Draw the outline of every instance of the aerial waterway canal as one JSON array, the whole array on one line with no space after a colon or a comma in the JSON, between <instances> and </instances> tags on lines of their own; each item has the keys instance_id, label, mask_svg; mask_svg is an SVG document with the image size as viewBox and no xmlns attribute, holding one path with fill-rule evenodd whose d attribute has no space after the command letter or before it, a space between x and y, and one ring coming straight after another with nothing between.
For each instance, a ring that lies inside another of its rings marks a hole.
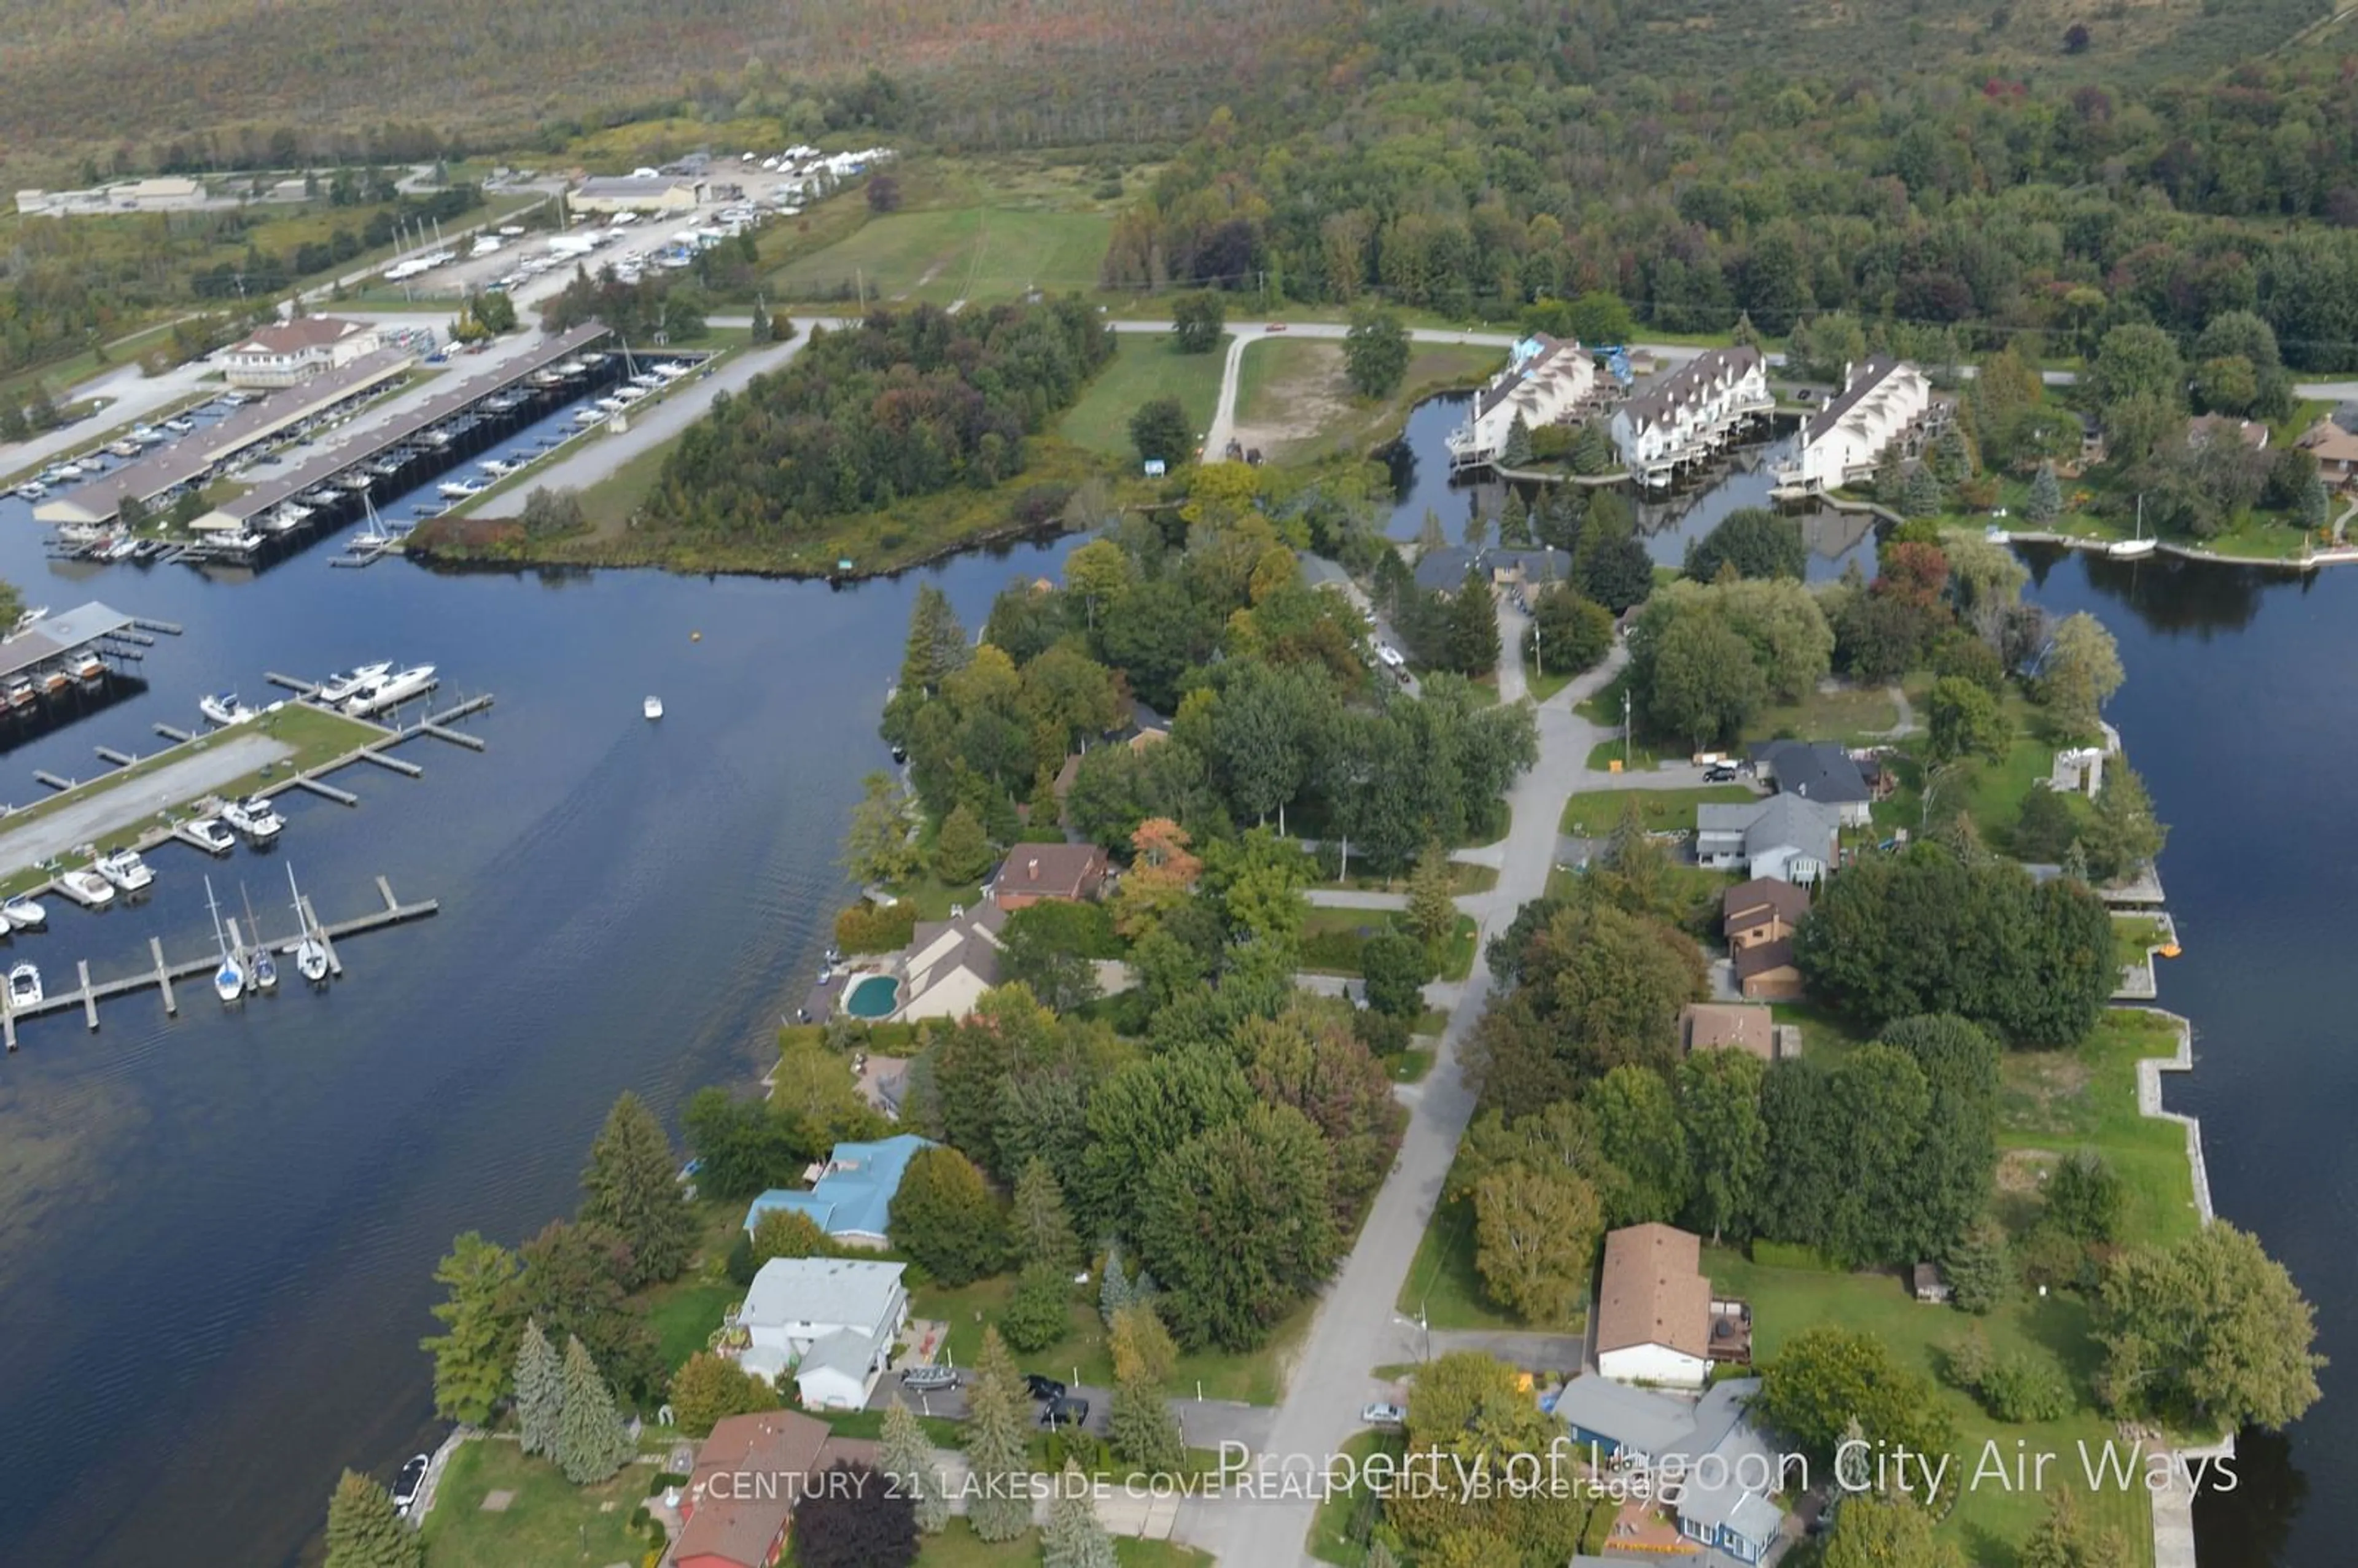
<instances>
[{"instance_id":1,"label":"aerial waterway canal","mask_svg":"<svg viewBox=\"0 0 2358 1568\"><path fill-rule=\"evenodd\" d=\"M18 1438L0 1478L0 1562L292 1563L316 1534L335 1473L349 1462L381 1473L430 1441L430 1269L462 1227L515 1242L575 1205L585 1147L616 1091L634 1087L668 1114L697 1086L746 1076L766 1054L776 1011L805 986L844 887L834 858L860 774L886 761L873 726L918 581L940 582L972 626L1007 580L1055 570L1062 546L965 557L921 575L852 588L631 573L435 576L397 562L330 572L325 545L255 578L51 564L20 502L0 501L0 573L59 610L91 597L188 628L150 652L148 692L0 757L0 799L35 799L34 769L87 776L95 744L147 752L153 720L192 724L200 694L378 658L436 662L453 692L496 691L481 755L437 745L410 752L427 775L348 774L358 808L293 795L280 849L214 864L173 846L158 851L153 900L96 916L61 908L16 952L70 974L74 957L119 962L158 934L176 953L211 942L200 872L231 896L242 880L274 930L289 860L329 921L369 908L381 872L404 898L438 897L439 917L352 941L346 979L324 998L293 989L226 1013L198 994L168 1023L152 996L109 1004L96 1036L72 1016L38 1021L0 1071L0 1422ZM2073 557L2051 564L2036 591L2055 609L2091 608L2115 629L2130 679L2111 710L2176 834L2162 866L2188 955L2164 970L2162 1001L2195 1019L2199 1071L2168 1085L2172 1105L2202 1116L2220 1212L2258 1231L2320 1306L2327 1400L2286 1442L2245 1439L2242 1491L2201 1510L2204 1568L2342 1564L2358 1525L2358 1261L2346 1244L2358 1207L2358 1058L2341 978L2357 843L2335 827L2358 761L2358 710L2343 691L2358 655L2358 569L2302 583L2158 560L2129 568ZM1446 476L1430 409L1417 480ZM665 698L660 725L639 717L648 692Z\"/></svg>"}]
</instances>

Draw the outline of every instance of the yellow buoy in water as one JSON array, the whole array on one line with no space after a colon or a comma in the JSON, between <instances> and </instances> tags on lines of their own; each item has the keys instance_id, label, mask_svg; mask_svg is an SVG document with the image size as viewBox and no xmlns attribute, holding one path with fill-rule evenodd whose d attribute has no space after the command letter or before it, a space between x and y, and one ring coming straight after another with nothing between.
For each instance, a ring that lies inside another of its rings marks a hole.
<instances>
[{"instance_id":1,"label":"yellow buoy in water","mask_svg":"<svg viewBox=\"0 0 2358 1568\"><path fill-rule=\"evenodd\" d=\"M2180 956L2181 950L2180 945L2175 942L2171 942L2160 946L2158 950L2160 956L2167 958L2175 958Z\"/></svg>"}]
</instances>

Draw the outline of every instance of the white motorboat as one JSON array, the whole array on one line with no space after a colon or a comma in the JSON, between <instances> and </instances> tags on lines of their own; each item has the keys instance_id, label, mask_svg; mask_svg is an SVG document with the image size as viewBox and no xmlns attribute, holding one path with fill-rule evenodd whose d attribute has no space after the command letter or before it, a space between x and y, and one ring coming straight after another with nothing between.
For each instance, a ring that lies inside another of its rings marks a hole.
<instances>
[{"instance_id":1,"label":"white motorboat","mask_svg":"<svg viewBox=\"0 0 2358 1568\"><path fill-rule=\"evenodd\" d=\"M319 701L331 705L341 703L391 672L394 667L390 661L363 665L350 670L334 672L323 682L313 695Z\"/></svg>"},{"instance_id":2,"label":"white motorboat","mask_svg":"<svg viewBox=\"0 0 2358 1568\"><path fill-rule=\"evenodd\" d=\"M223 822L258 845L265 845L273 841L284 828L284 821L265 796L257 795L240 802L233 802L223 806L220 816Z\"/></svg>"},{"instance_id":3,"label":"white motorboat","mask_svg":"<svg viewBox=\"0 0 2358 1568\"><path fill-rule=\"evenodd\" d=\"M345 711L358 717L384 711L431 688L437 684L436 668L430 665L420 665L397 671L371 683L344 705Z\"/></svg>"},{"instance_id":4,"label":"white motorboat","mask_svg":"<svg viewBox=\"0 0 2358 1568\"><path fill-rule=\"evenodd\" d=\"M207 695L200 700L200 710L207 719L217 725L226 726L252 719L255 712L242 704L236 692Z\"/></svg>"},{"instance_id":5,"label":"white motorboat","mask_svg":"<svg viewBox=\"0 0 2358 1568\"><path fill-rule=\"evenodd\" d=\"M575 423L586 427L600 423L608 416L608 411L600 409L593 406L578 410L574 416Z\"/></svg>"},{"instance_id":6,"label":"white motorboat","mask_svg":"<svg viewBox=\"0 0 2358 1568\"><path fill-rule=\"evenodd\" d=\"M464 480L440 482L437 487L439 494L449 501L462 500L475 493L482 487L479 482Z\"/></svg>"},{"instance_id":7,"label":"white motorboat","mask_svg":"<svg viewBox=\"0 0 2358 1568\"><path fill-rule=\"evenodd\" d=\"M46 923L46 908L28 895L19 894L0 903L0 916L12 930L29 930L41 928Z\"/></svg>"},{"instance_id":8,"label":"white motorboat","mask_svg":"<svg viewBox=\"0 0 2358 1568\"><path fill-rule=\"evenodd\" d=\"M152 886L154 873L135 850L124 848L101 858L92 868L114 888L125 893L135 893Z\"/></svg>"},{"instance_id":9,"label":"white motorboat","mask_svg":"<svg viewBox=\"0 0 2358 1568\"><path fill-rule=\"evenodd\" d=\"M188 838L211 852L219 855L227 855L233 848L236 840L219 816L202 816L183 824L180 829Z\"/></svg>"},{"instance_id":10,"label":"white motorboat","mask_svg":"<svg viewBox=\"0 0 2358 1568\"><path fill-rule=\"evenodd\" d=\"M329 976L328 954L324 944L314 930L290 864L288 868L290 891L293 895L293 905L302 935L294 950L297 970L307 981L316 984L323 983Z\"/></svg>"},{"instance_id":11,"label":"white motorboat","mask_svg":"<svg viewBox=\"0 0 2358 1568\"><path fill-rule=\"evenodd\" d=\"M483 472L496 478L504 477L514 471L515 465L509 461L499 459L484 460L479 466Z\"/></svg>"},{"instance_id":12,"label":"white motorboat","mask_svg":"<svg viewBox=\"0 0 2358 1568\"><path fill-rule=\"evenodd\" d=\"M28 502L38 502L45 498L49 492L46 485L37 479L19 485L14 492L17 497Z\"/></svg>"},{"instance_id":13,"label":"white motorboat","mask_svg":"<svg viewBox=\"0 0 2358 1568\"><path fill-rule=\"evenodd\" d=\"M63 872L56 880L59 890L86 907L98 908L110 903L115 896L115 888L95 870L82 868Z\"/></svg>"},{"instance_id":14,"label":"white motorboat","mask_svg":"<svg viewBox=\"0 0 2358 1568\"><path fill-rule=\"evenodd\" d=\"M208 877L206 882L209 911L212 914L221 961L213 975L213 984L217 994L225 1004L236 1001L243 993L245 981L244 971L232 952L222 926L216 901Z\"/></svg>"},{"instance_id":15,"label":"white motorboat","mask_svg":"<svg viewBox=\"0 0 2358 1568\"><path fill-rule=\"evenodd\" d=\"M643 700L643 713L645 719L652 720L661 719L664 713L664 708L659 697L650 695Z\"/></svg>"},{"instance_id":16,"label":"white motorboat","mask_svg":"<svg viewBox=\"0 0 2358 1568\"><path fill-rule=\"evenodd\" d=\"M7 973L7 995L10 1011L20 1011L40 1005L44 1000L43 985L38 966L25 961L13 967Z\"/></svg>"}]
</instances>

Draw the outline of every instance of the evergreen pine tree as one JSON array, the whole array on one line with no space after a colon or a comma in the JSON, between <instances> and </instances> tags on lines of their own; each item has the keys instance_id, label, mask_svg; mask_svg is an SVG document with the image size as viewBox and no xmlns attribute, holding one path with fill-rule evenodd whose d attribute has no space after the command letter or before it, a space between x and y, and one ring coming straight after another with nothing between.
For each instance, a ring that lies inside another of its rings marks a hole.
<instances>
[{"instance_id":1,"label":"evergreen pine tree","mask_svg":"<svg viewBox=\"0 0 2358 1568\"><path fill-rule=\"evenodd\" d=\"M562 1363L535 1318L528 1319L520 1343L515 1369L515 1406L518 1418L521 1446L525 1454L555 1456L564 1400L564 1372Z\"/></svg>"},{"instance_id":2,"label":"evergreen pine tree","mask_svg":"<svg viewBox=\"0 0 2358 1568\"><path fill-rule=\"evenodd\" d=\"M1120 1379L1114 1390L1109 1414L1109 1434L1116 1453L1138 1471L1152 1474L1174 1472L1184 1460L1184 1442L1175 1419L1159 1387L1141 1374Z\"/></svg>"},{"instance_id":3,"label":"evergreen pine tree","mask_svg":"<svg viewBox=\"0 0 2358 1568\"><path fill-rule=\"evenodd\" d=\"M2061 868L2063 876L2085 884L2091 881L2087 852L2081 839L2075 836L2069 845Z\"/></svg>"},{"instance_id":4,"label":"evergreen pine tree","mask_svg":"<svg viewBox=\"0 0 2358 1568\"><path fill-rule=\"evenodd\" d=\"M424 1559L422 1539L403 1521L384 1487L347 1468L331 1496L327 1520L325 1568L421 1568Z\"/></svg>"},{"instance_id":5,"label":"evergreen pine tree","mask_svg":"<svg viewBox=\"0 0 2358 1568\"><path fill-rule=\"evenodd\" d=\"M1082 1249L1060 1186L1046 1162L1036 1155L1024 1164L1014 1187L1010 1230L1026 1266L1052 1267L1060 1274L1069 1273L1082 1260Z\"/></svg>"},{"instance_id":6,"label":"evergreen pine tree","mask_svg":"<svg viewBox=\"0 0 2358 1568\"><path fill-rule=\"evenodd\" d=\"M1384 1541L1379 1539L1371 1541L1368 1553L1363 1560L1363 1568L1400 1568L1397 1557Z\"/></svg>"},{"instance_id":7,"label":"evergreen pine tree","mask_svg":"<svg viewBox=\"0 0 2358 1568\"><path fill-rule=\"evenodd\" d=\"M1616 454L1608 433L1600 422L1593 419L1582 427L1573 448L1573 465L1574 471L1585 476L1601 475L1610 470L1614 464Z\"/></svg>"},{"instance_id":8,"label":"evergreen pine tree","mask_svg":"<svg viewBox=\"0 0 2358 1568\"><path fill-rule=\"evenodd\" d=\"M2061 487L2051 462L2042 462L2033 479L2024 510L2026 518L2042 527L2051 524L2060 516L2062 505Z\"/></svg>"},{"instance_id":9,"label":"evergreen pine tree","mask_svg":"<svg viewBox=\"0 0 2358 1568\"><path fill-rule=\"evenodd\" d=\"M1919 464L1907 479L1900 509L1910 518L1931 517L1939 514L1944 504L1942 487L1929 462Z\"/></svg>"},{"instance_id":10,"label":"evergreen pine tree","mask_svg":"<svg viewBox=\"0 0 2358 1568\"><path fill-rule=\"evenodd\" d=\"M1519 411L1514 416L1501 449L1500 460L1505 466L1519 468L1530 463L1532 456L1531 430L1522 414Z\"/></svg>"},{"instance_id":11,"label":"evergreen pine tree","mask_svg":"<svg viewBox=\"0 0 2358 1568\"><path fill-rule=\"evenodd\" d=\"M618 1098L591 1148L590 1162L582 1177L586 1195L579 1219L607 1227L631 1245L633 1275L622 1282L631 1288L676 1279L693 1252L697 1218L684 1200L674 1152L652 1111L636 1095L626 1090Z\"/></svg>"},{"instance_id":12,"label":"evergreen pine tree","mask_svg":"<svg viewBox=\"0 0 2358 1568\"><path fill-rule=\"evenodd\" d=\"M928 583L920 587L913 610L899 684L903 692L928 692L936 688L944 677L967 664L973 654L967 633L943 591Z\"/></svg>"},{"instance_id":13,"label":"evergreen pine tree","mask_svg":"<svg viewBox=\"0 0 2358 1568\"><path fill-rule=\"evenodd\" d=\"M968 1394L968 1414L961 1443L968 1465L971 1489L967 1519L979 1538L992 1544L1012 1540L1031 1527L1030 1494L1022 1478L1027 1472L1027 1430L1030 1403L1007 1348L995 1327L988 1327Z\"/></svg>"},{"instance_id":14,"label":"evergreen pine tree","mask_svg":"<svg viewBox=\"0 0 2358 1568\"><path fill-rule=\"evenodd\" d=\"M1130 1306L1134 1300L1132 1285L1127 1273L1119 1242L1109 1240L1107 1245L1105 1265L1100 1285L1099 1304L1101 1317L1109 1326L1116 1314Z\"/></svg>"},{"instance_id":15,"label":"evergreen pine tree","mask_svg":"<svg viewBox=\"0 0 2358 1568\"><path fill-rule=\"evenodd\" d=\"M1531 514L1520 491L1509 486L1507 500L1502 509L1499 529L1499 542L1502 546L1512 548L1527 548L1532 545Z\"/></svg>"},{"instance_id":16,"label":"evergreen pine tree","mask_svg":"<svg viewBox=\"0 0 2358 1568\"><path fill-rule=\"evenodd\" d=\"M555 1457L567 1478L578 1486L601 1481L616 1473L633 1452L611 1396L588 1350L578 1337L569 1337L563 1362L563 1406L557 1428Z\"/></svg>"},{"instance_id":17,"label":"evergreen pine tree","mask_svg":"<svg viewBox=\"0 0 2358 1568\"><path fill-rule=\"evenodd\" d=\"M1451 890L1452 875L1446 850L1436 841L1422 850L1411 874L1404 921L1407 927L1436 959L1455 925L1457 913Z\"/></svg>"},{"instance_id":18,"label":"evergreen pine tree","mask_svg":"<svg viewBox=\"0 0 2358 1568\"><path fill-rule=\"evenodd\" d=\"M1501 648L1497 619L1496 600L1487 573L1470 564L1457 593L1448 605L1448 629L1449 665L1458 673L1471 676L1487 673L1498 666Z\"/></svg>"},{"instance_id":19,"label":"evergreen pine tree","mask_svg":"<svg viewBox=\"0 0 2358 1568\"><path fill-rule=\"evenodd\" d=\"M1473 501L1466 522L1462 530L1462 541L1468 550L1479 551L1485 547L1488 540L1489 521L1482 508L1478 495Z\"/></svg>"},{"instance_id":20,"label":"evergreen pine tree","mask_svg":"<svg viewBox=\"0 0 2358 1568\"><path fill-rule=\"evenodd\" d=\"M979 816L963 802L949 811L937 830L931 864L936 877L954 887L977 881L990 866L990 846Z\"/></svg>"},{"instance_id":21,"label":"evergreen pine tree","mask_svg":"<svg viewBox=\"0 0 2358 1568\"><path fill-rule=\"evenodd\" d=\"M2304 482L2299 499L2299 514L2303 527L2313 533L2324 531L2331 524L2331 502L2329 493L2321 479L2312 472Z\"/></svg>"},{"instance_id":22,"label":"evergreen pine tree","mask_svg":"<svg viewBox=\"0 0 2358 1568\"><path fill-rule=\"evenodd\" d=\"M1117 1559L1112 1542L1096 1515L1088 1486L1077 1465L1069 1461L1052 1503L1043 1541L1043 1568L1116 1568Z\"/></svg>"},{"instance_id":23,"label":"evergreen pine tree","mask_svg":"<svg viewBox=\"0 0 2358 1568\"><path fill-rule=\"evenodd\" d=\"M898 1494L913 1502L917 1527L922 1534L936 1534L943 1529L949 1515L942 1478L932 1458L932 1444L915 1418L896 1394L892 1398L882 1420L880 1436L880 1470L894 1481Z\"/></svg>"},{"instance_id":24,"label":"evergreen pine tree","mask_svg":"<svg viewBox=\"0 0 2358 1568\"><path fill-rule=\"evenodd\" d=\"M1886 506L1897 506L1904 500L1907 485L1907 476L1898 443L1895 441L1887 445L1877 459L1872 482L1874 500Z\"/></svg>"},{"instance_id":25,"label":"evergreen pine tree","mask_svg":"<svg viewBox=\"0 0 2358 1568\"><path fill-rule=\"evenodd\" d=\"M767 343L771 341L772 331L771 319L763 304L758 298L751 318L748 337L750 343L756 345Z\"/></svg>"},{"instance_id":26,"label":"evergreen pine tree","mask_svg":"<svg viewBox=\"0 0 2358 1568\"><path fill-rule=\"evenodd\" d=\"M1986 1217L1975 1221L1951 1249L1944 1262L1944 1273L1952 1291L1953 1303L1962 1311L1977 1314L1987 1314L2003 1302L2011 1288L2012 1275L2006 1232L1996 1221Z\"/></svg>"},{"instance_id":27,"label":"evergreen pine tree","mask_svg":"<svg viewBox=\"0 0 2358 1568\"><path fill-rule=\"evenodd\" d=\"M1418 550L1420 556L1446 547L1446 539L1442 521L1437 512L1428 506L1420 525Z\"/></svg>"}]
</instances>

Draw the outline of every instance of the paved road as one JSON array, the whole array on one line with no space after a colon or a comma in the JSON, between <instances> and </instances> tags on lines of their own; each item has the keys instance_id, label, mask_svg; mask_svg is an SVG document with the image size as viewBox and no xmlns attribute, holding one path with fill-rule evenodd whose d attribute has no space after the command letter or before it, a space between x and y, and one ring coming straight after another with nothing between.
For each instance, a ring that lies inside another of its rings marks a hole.
<instances>
[{"instance_id":1,"label":"paved road","mask_svg":"<svg viewBox=\"0 0 2358 1568\"><path fill-rule=\"evenodd\" d=\"M1487 968L1477 965L1452 1008L1434 1066L1411 1103L1412 1116L1395 1166L1377 1198L1357 1245L1324 1296L1258 1466L1272 1481L1285 1467L1318 1466L1357 1430L1361 1406L1390 1391L1371 1375L1373 1367L1413 1358L1414 1328L1403 1329L1392 1309L1475 1103L1459 1070L1459 1053L1488 999L1491 983ZM1541 759L1509 791L1512 817L1498 889L1457 901L1479 923L1484 938L1507 925L1522 903L1544 892L1563 799L1585 783L1585 759L1603 731L1573 711L1573 705L1609 681L1623 657L1618 649L1606 665L1574 682L1537 711ZM1267 1497L1249 1502L1190 1503L1182 1508L1176 1534L1240 1568L1297 1568L1316 1509L1312 1498ZM1513 701L1525 694L1520 661L1509 659L1501 669L1501 698ZM1521 618L1501 604L1502 644L1516 649Z\"/></svg>"},{"instance_id":2,"label":"paved road","mask_svg":"<svg viewBox=\"0 0 2358 1568\"><path fill-rule=\"evenodd\" d=\"M0 875L36 864L135 825L146 823L164 809L194 799L292 753L293 746L263 731L259 719L172 762L0 833Z\"/></svg>"},{"instance_id":3,"label":"paved road","mask_svg":"<svg viewBox=\"0 0 2358 1568\"><path fill-rule=\"evenodd\" d=\"M1305 892L1307 901L1312 906L1377 911L1394 911L1407 909L1409 902L1407 893L1360 890L1312 887Z\"/></svg>"}]
</instances>

